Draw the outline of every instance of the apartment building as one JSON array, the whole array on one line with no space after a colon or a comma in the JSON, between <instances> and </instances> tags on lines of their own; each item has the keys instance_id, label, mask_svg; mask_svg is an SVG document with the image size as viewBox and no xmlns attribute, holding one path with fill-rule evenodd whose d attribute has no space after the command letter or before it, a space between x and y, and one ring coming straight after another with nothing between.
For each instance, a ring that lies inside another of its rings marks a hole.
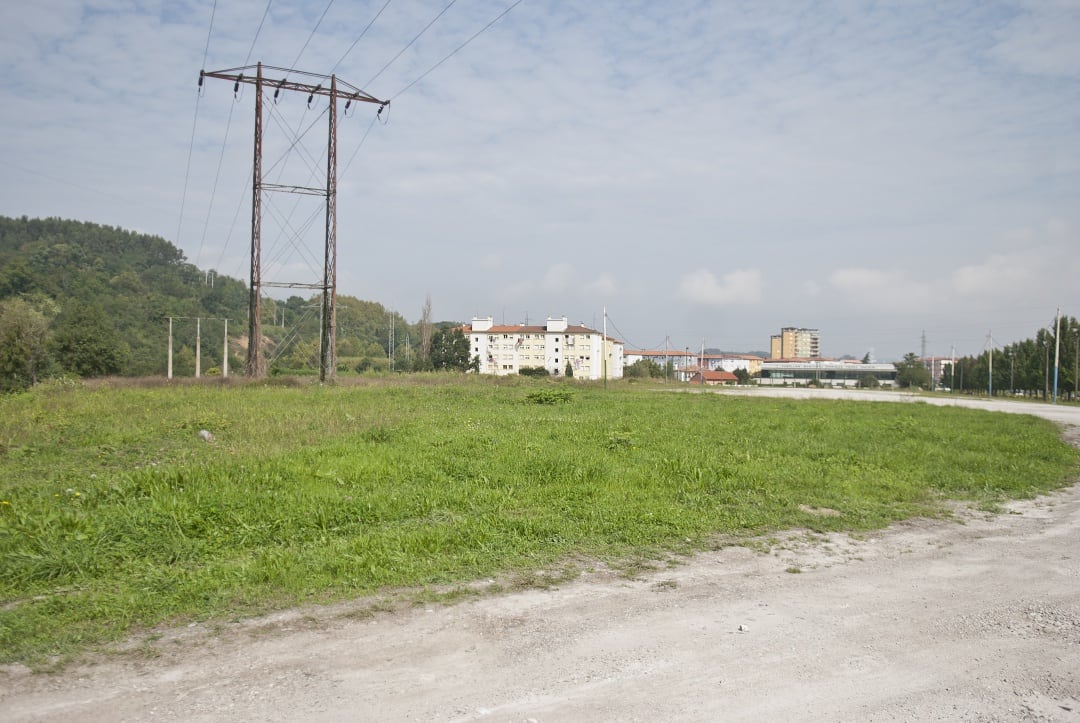
<instances>
[{"instance_id":1,"label":"apartment building","mask_svg":"<svg viewBox=\"0 0 1080 723\"><path fill-rule=\"evenodd\" d=\"M786 327L781 329L781 334L770 336L770 359L801 359L816 358L820 356L820 332L816 329Z\"/></svg>"},{"instance_id":2,"label":"apartment building","mask_svg":"<svg viewBox=\"0 0 1080 723\"><path fill-rule=\"evenodd\" d=\"M623 343L583 325L569 325L566 317L547 319L545 325L494 325L492 317L472 318L472 323L463 329L470 342L472 354L479 359L479 372L484 374L507 375L516 374L523 368L543 367L553 376L564 376L568 362L577 378L594 380L606 378L617 379L623 377Z\"/></svg>"}]
</instances>

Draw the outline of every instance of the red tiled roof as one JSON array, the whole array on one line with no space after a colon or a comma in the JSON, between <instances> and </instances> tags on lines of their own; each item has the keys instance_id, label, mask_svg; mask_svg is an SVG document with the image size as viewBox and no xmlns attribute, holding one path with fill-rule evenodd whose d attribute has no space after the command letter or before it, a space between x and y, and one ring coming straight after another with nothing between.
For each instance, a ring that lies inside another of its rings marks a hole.
<instances>
[{"instance_id":1,"label":"red tiled roof","mask_svg":"<svg viewBox=\"0 0 1080 723\"><path fill-rule=\"evenodd\" d=\"M703 372L705 381L737 381L738 377L733 373L722 370L711 371L707 370Z\"/></svg>"}]
</instances>

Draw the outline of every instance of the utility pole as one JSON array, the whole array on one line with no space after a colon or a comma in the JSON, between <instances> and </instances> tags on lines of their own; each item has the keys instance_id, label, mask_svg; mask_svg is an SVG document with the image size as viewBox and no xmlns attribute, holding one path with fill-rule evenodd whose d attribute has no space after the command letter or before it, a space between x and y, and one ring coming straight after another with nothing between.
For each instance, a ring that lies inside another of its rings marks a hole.
<instances>
[{"instance_id":1,"label":"utility pole","mask_svg":"<svg viewBox=\"0 0 1080 723\"><path fill-rule=\"evenodd\" d=\"M669 347L670 337L668 334L665 338L665 380L670 383L671 382L672 368Z\"/></svg>"},{"instance_id":2,"label":"utility pole","mask_svg":"<svg viewBox=\"0 0 1080 723\"><path fill-rule=\"evenodd\" d=\"M705 385L704 371L704 359L705 339L706 338L702 337L701 346L701 352L698 365L699 369L700 379L700 385L703 386Z\"/></svg>"},{"instance_id":3,"label":"utility pole","mask_svg":"<svg viewBox=\"0 0 1080 723\"><path fill-rule=\"evenodd\" d=\"M607 328L607 324L606 305L603 308L603 325L602 348L603 352L602 363L602 368L604 387L606 390L607 386L607 361L608 351Z\"/></svg>"},{"instance_id":4,"label":"utility pole","mask_svg":"<svg viewBox=\"0 0 1080 723\"><path fill-rule=\"evenodd\" d=\"M1060 307L1057 308L1055 319L1055 347L1054 370L1053 393L1053 403L1057 404L1058 390L1060 351Z\"/></svg>"},{"instance_id":5,"label":"utility pole","mask_svg":"<svg viewBox=\"0 0 1080 723\"><path fill-rule=\"evenodd\" d=\"M340 98L346 100L345 111L356 101L380 105L379 113L389 104L332 75L328 76L260 64L217 71L200 71L199 86L206 77L232 81L236 97L241 83L254 85L256 90L253 163L251 257L247 375L256 378L266 376L266 364L261 351L261 298L263 285L315 289L322 291L322 308L320 328L320 381L326 381L336 373L336 359L337 153L337 103ZM316 96L329 98L326 183L324 187L310 187L265 183L262 172L263 110L263 89L269 85L273 85L275 102L282 90L307 93L309 106ZM325 198L324 266L321 284L287 282L273 283L262 280L261 244L262 194L269 191L318 196ZM275 77L264 77L264 70L274 73ZM291 80L291 77L303 77L304 81Z\"/></svg>"},{"instance_id":6,"label":"utility pole","mask_svg":"<svg viewBox=\"0 0 1080 723\"><path fill-rule=\"evenodd\" d=\"M222 374L223 378L227 378L229 371L229 358L228 335L228 319L224 319L224 335L223 358Z\"/></svg>"},{"instance_id":7,"label":"utility pole","mask_svg":"<svg viewBox=\"0 0 1080 723\"><path fill-rule=\"evenodd\" d=\"M1015 378L1014 374L1015 368L1015 345L1010 350L1009 354L1010 364L1010 394L1015 394Z\"/></svg>"},{"instance_id":8,"label":"utility pole","mask_svg":"<svg viewBox=\"0 0 1080 723\"><path fill-rule=\"evenodd\" d=\"M165 374L166 379L173 379L173 319L171 316L168 320L168 370Z\"/></svg>"},{"instance_id":9,"label":"utility pole","mask_svg":"<svg viewBox=\"0 0 1080 723\"><path fill-rule=\"evenodd\" d=\"M389 314L388 347L388 371L394 371L395 363L395 328L393 311L391 310Z\"/></svg>"},{"instance_id":10,"label":"utility pole","mask_svg":"<svg viewBox=\"0 0 1080 723\"><path fill-rule=\"evenodd\" d=\"M198 379L201 375L201 318L197 317L196 334L195 359L195 378Z\"/></svg>"},{"instance_id":11,"label":"utility pole","mask_svg":"<svg viewBox=\"0 0 1080 723\"><path fill-rule=\"evenodd\" d=\"M992 399L993 393L993 345L992 330L988 333L989 343L989 373L988 378L989 382L988 389L989 395Z\"/></svg>"},{"instance_id":12,"label":"utility pole","mask_svg":"<svg viewBox=\"0 0 1080 723\"><path fill-rule=\"evenodd\" d=\"M1043 401L1047 400L1049 396L1049 347L1047 344L1044 348L1044 392Z\"/></svg>"},{"instance_id":13,"label":"utility pole","mask_svg":"<svg viewBox=\"0 0 1080 723\"><path fill-rule=\"evenodd\" d=\"M955 342L951 345L950 368L950 392L954 393L956 392L955 385L955 366L956 362L955 355L956 357Z\"/></svg>"}]
</instances>

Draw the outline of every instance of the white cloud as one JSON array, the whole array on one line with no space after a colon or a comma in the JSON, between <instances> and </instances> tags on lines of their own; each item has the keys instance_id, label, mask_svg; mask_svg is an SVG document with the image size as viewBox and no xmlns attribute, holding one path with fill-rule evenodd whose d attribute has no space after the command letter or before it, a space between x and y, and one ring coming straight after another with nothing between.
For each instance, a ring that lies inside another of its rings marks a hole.
<instances>
[{"instance_id":1,"label":"white cloud","mask_svg":"<svg viewBox=\"0 0 1080 723\"><path fill-rule=\"evenodd\" d=\"M600 274L586 285L585 289L588 293L598 297L610 297L617 293L617 287L615 278L612 274L604 272Z\"/></svg>"},{"instance_id":2,"label":"white cloud","mask_svg":"<svg viewBox=\"0 0 1080 723\"><path fill-rule=\"evenodd\" d=\"M1073 78L1080 74L1080 7L1074 0L1031 0L1021 3L1023 10L996 34L999 42L994 48L995 55L1019 68L1026 73Z\"/></svg>"},{"instance_id":3,"label":"white cloud","mask_svg":"<svg viewBox=\"0 0 1080 723\"><path fill-rule=\"evenodd\" d=\"M857 267L834 270L829 277L830 285L847 297L849 301L858 304L857 309L877 309L901 314L925 311L947 301L935 295L933 284L913 278L904 270L887 270Z\"/></svg>"},{"instance_id":4,"label":"white cloud","mask_svg":"<svg viewBox=\"0 0 1080 723\"><path fill-rule=\"evenodd\" d=\"M575 275L574 267L568 264L556 264L549 267L544 276L542 284L542 288L548 292L557 293L561 293L566 291L570 288L574 281Z\"/></svg>"},{"instance_id":5,"label":"white cloud","mask_svg":"<svg viewBox=\"0 0 1080 723\"><path fill-rule=\"evenodd\" d=\"M1032 266L1033 257L1020 255L994 255L980 263L961 267L951 274L949 285L959 296L973 296L998 294L1012 297L1018 290L1025 291L1036 281L1035 270Z\"/></svg>"},{"instance_id":6,"label":"white cloud","mask_svg":"<svg viewBox=\"0 0 1080 723\"><path fill-rule=\"evenodd\" d=\"M684 275L679 282L678 291L680 297L699 304L718 306L725 305L749 305L761 302L763 283L761 272L756 269L737 270L729 273L718 279L712 272L706 269L700 269Z\"/></svg>"},{"instance_id":7,"label":"white cloud","mask_svg":"<svg viewBox=\"0 0 1080 723\"><path fill-rule=\"evenodd\" d=\"M997 3L906 3L903 11L867 0L822 6L809 0L782 3L523 3L408 91L395 95L502 11L488 3L456 3L366 90L394 103L376 124L371 107L339 117L339 292L391 304L432 292L449 319L480 310L590 317L602 302L619 310L619 326L629 337L674 344L706 337L729 349L734 340L764 339L793 316L830 339L830 352L859 352L873 343L883 359L907 351L913 331L897 329L903 348L868 339L886 310L898 325L1028 329L1061 303L1068 313L1080 272L1080 5L1075 0L1002 0ZM132 3L130 0L0 2L0 214L60 216L147 230L174 241L198 265L245 279L253 88L234 101L230 83L207 80L199 106L183 222L178 225L199 70L241 66L266 4L218 3L208 57L203 61L211 3ZM339 77L361 87L442 8L393 2L336 71ZM314 123L280 182L305 184L324 169L325 126L301 96L284 97L266 124L265 163L275 163L292 140L279 124ZM272 65L290 65L327 3L301 0L273 7L250 58ZM297 66L326 73L378 8L333 6ZM274 200L275 216L263 220L268 269L277 228L308 228L289 199ZM321 224L312 223L303 243L314 249L314 264L295 254L281 274L314 275ZM655 303L658 280L678 279L679 308ZM725 274L712 271L732 262L744 269Z\"/></svg>"}]
</instances>

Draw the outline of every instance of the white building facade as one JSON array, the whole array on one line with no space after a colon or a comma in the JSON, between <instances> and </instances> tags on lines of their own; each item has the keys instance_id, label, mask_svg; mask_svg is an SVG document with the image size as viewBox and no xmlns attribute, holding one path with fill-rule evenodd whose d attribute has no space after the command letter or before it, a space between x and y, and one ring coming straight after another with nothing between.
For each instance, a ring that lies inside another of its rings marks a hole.
<instances>
[{"instance_id":1,"label":"white building facade","mask_svg":"<svg viewBox=\"0 0 1080 723\"><path fill-rule=\"evenodd\" d=\"M492 317L473 318L471 325L462 329L470 341L471 354L479 360L479 372L483 374L508 375L518 374L521 369L542 367L553 376L564 376L568 362L576 378L594 380L606 378L617 379L623 377L623 343L585 326L568 324L566 317L547 319L545 325L494 325Z\"/></svg>"}]
</instances>

